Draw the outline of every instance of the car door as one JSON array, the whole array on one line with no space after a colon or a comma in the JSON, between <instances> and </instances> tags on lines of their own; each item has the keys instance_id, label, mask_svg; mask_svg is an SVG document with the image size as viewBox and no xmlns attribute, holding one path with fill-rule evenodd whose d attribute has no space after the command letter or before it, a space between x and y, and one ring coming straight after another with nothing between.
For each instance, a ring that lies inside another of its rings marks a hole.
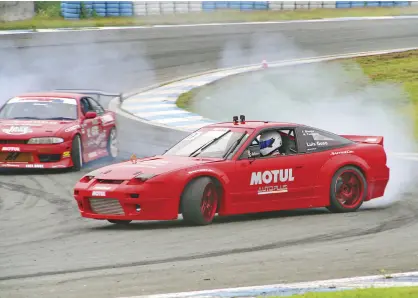
<instances>
[{"instance_id":1,"label":"car door","mask_svg":"<svg viewBox=\"0 0 418 298\"><path fill-rule=\"evenodd\" d=\"M237 179L233 179L235 195L231 196L234 204L243 204L242 209L250 210L256 212L274 210L299 208L307 200L312 197L313 191L310 181L314 180L315 172L312 172L312 167L298 150L300 145L294 127L284 129L280 128L273 128L281 132L284 147L289 147L281 153L283 154L263 157L258 156L252 157L248 155L248 150L246 149L243 154L236 162L236 167ZM251 150L258 147L259 134L251 143L248 149ZM260 134L266 131L262 130Z\"/></svg>"},{"instance_id":2,"label":"car door","mask_svg":"<svg viewBox=\"0 0 418 298\"><path fill-rule=\"evenodd\" d=\"M95 112L87 97L80 98L80 104L82 115L82 122L81 126L82 130L82 140L84 157L88 159L92 159L97 146L96 145L97 138L99 130L97 126L98 121L97 118L91 119L84 118L87 112Z\"/></svg>"},{"instance_id":3,"label":"car door","mask_svg":"<svg viewBox=\"0 0 418 298\"><path fill-rule=\"evenodd\" d=\"M94 151L98 151L98 154L102 154L101 150L106 149L106 139L107 141L106 134L106 130L103 124L102 116L103 117L105 113L104 109L97 101L90 97L89 97L87 98L94 112L96 112L97 116L94 120L93 118L92 125L91 136L93 144L92 150Z\"/></svg>"}]
</instances>

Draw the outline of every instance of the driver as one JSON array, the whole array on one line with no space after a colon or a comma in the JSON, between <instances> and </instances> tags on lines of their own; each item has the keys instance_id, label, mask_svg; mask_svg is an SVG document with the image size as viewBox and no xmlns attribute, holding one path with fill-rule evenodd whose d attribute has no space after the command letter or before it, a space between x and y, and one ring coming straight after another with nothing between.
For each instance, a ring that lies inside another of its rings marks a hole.
<instances>
[{"instance_id":1,"label":"driver","mask_svg":"<svg viewBox=\"0 0 418 298\"><path fill-rule=\"evenodd\" d=\"M280 155L279 149L282 145L282 139L280 133L276 131L269 131L261 134L259 143L260 147L260 152L262 156Z\"/></svg>"}]
</instances>

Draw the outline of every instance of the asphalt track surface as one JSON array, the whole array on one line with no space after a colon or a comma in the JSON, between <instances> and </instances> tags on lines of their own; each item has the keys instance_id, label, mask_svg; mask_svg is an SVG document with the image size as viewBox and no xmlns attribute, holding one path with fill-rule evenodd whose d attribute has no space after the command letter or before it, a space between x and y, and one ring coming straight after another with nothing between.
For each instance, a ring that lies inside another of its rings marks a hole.
<instances>
[{"instance_id":1,"label":"asphalt track surface","mask_svg":"<svg viewBox=\"0 0 418 298\"><path fill-rule=\"evenodd\" d=\"M117 227L105 222L81 219L71 193L72 188L82 174L108 163L104 160L89 165L79 173L62 171L44 172L2 173L0 180L0 297L113 297L146 294L312 280L374 274L381 269L391 272L417 270L418 224L418 207L414 190L408 190L399 202L387 208L365 210L352 214L338 215L319 210L274 213L217 219L213 225L205 227L187 227L182 221L134 223L127 227ZM0 37L0 64L12 73L26 79L32 74L43 88L92 87L123 91L179 76L220 66L221 53L230 38L242 43L244 49L250 50L250 39L261 32L264 39L276 40L291 39L300 50L300 56L308 56L418 46L418 20L373 21L252 26L168 28L131 30L127 34L116 31L102 33L94 47L94 56L86 57L86 51L93 51L87 44L90 32L76 43L74 33L62 33L63 39L54 34L23 38L15 42L9 37ZM118 116L121 158L127 158L131 152L140 155L160 153L183 135L172 132L169 136L162 130L155 132L135 121ZM64 71L63 67L72 64L68 61L70 52L75 71ZM276 59L266 46L263 54ZM230 57L234 56L234 47L230 47ZM251 61L233 61L238 65ZM36 56L36 62L28 62Z\"/></svg>"}]
</instances>

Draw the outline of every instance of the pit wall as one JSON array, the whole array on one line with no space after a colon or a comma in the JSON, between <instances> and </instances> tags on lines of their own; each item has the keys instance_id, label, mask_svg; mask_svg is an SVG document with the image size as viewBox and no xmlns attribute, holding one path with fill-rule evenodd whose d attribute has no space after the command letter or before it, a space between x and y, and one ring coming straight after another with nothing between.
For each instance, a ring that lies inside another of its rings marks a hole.
<instances>
[{"instance_id":1,"label":"pit wall","mask_svg":"<svg viewBox=\"0 0 418 298\"><path fill-rule=\"evenodd\" d=\"M339 8L347 9L347 8L370 7L405 7L418 4L417 2L409 1L296 1L198 1L109 1L63 1L61 4L61 10L65 19L79 19L82 14L82 7L84 7L89 15L94 10L97 15L102 16L133 16L158 15L178 13L201 12L210 12L229 9L244 11L265 10L290 10L307 9L330 8L330 9Z\"/></svg>"}]
</instances>

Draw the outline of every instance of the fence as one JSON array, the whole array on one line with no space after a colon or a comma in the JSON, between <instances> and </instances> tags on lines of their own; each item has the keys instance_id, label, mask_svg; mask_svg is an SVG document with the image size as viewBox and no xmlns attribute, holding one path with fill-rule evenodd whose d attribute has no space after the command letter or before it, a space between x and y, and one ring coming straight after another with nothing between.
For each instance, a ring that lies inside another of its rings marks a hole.
<instances>
[{"instance_id":1,"label":"fence","mask_svg":"<svg viewBox=\"0 0 418 298\"><path fill-rule=\"evenodd\" d=\"M245 11L262 10L288 10L305 9L328 8L347 8L370 7L403 7L418 4L418 2L408 1L300 1L296 2L288 1L195 1L105 1L101 2L91 1L70 1L66 2L61 2L61 12L65 19L78 19L84 15L89 16L95 14L102 17L111 16L131 16L171 14L175 13L204 12L211 12L225 9Z\"/></svg>"}]
</instances>

